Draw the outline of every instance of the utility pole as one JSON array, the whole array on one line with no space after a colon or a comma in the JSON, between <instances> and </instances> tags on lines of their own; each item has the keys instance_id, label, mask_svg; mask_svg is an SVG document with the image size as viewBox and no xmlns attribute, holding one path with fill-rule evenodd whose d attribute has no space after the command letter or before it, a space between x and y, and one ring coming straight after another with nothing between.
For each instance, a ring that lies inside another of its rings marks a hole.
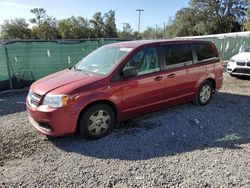
<instances>
[{"instance_id":1,"label":"utility pole","mask_svg":"<svg viewBox=\"0 0 250 188\"><path fill-rule=\"evenodd\" d=\"M135 10L139 12L139 16L138 27L138 35L139 37L140 29L140 22L141 12L145 11L142 9L137 9Z\"/></svg>"},{"instance_id":2,"label":"utility pole","mask_svg":"<svg viewBox=\"0 0 250 188\"><path fill-rule=\"evenodd\" d=\"M163 34L163 38L165 38L166 34L166 23L164 21L164 29Z\"/></svg>"}]
</instances>

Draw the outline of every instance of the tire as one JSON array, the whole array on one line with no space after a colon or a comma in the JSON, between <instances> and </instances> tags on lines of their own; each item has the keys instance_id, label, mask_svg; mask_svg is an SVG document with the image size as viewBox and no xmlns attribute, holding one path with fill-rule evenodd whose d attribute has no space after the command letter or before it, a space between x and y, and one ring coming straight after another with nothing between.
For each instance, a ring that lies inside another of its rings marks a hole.
<instances>
[{"instance_id":1,"label":"tire","mask_svg":"<svg viewBox=\"0 0 250 188\"><path fill-rule=\"evenodd\" d=\"M98 139L105 136L113 129L115 122L115 115L113 109L109 106L105 104L98 104L91 106L81 115L79 123L79 131L81 136L86 137L90 139Z\"/></svg>"},{"instance_id":2,"label":"tire","mask_svg":"<svg viewBox=\"0 0 250 188\"><path fill-rule=\"evenodd\" d=\"M205 105L209 103L212 96L213 90L213 86L211 82L207 80L205 80L201 85L199 88L198 92L196 93L195 104L198 105Z\"/></svg>"},{"instance_id":3,"label":"tire","mask_svg":"<svg viewBox=\"0 0 250 188\"><path fill-rule=\"evenodd\" d=\"M230 74L231 77L238 78L240 76L236 75Z\"/></svg>"}]
</instances>

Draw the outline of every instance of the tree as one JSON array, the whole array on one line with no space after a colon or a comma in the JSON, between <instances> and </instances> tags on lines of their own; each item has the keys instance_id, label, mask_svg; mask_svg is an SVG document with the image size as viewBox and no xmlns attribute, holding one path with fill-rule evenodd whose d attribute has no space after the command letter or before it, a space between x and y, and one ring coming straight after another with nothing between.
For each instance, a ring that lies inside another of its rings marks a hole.
<instances>
[{"instance_id":1,"label":"tree","mask_svg":"<svg viewBox=\"0 0 250 188\"><path fill-rule=\"evenodd\" d=\"M224 33L231 32L242 31L246 17L246 12L248 5L247 0L243 0L239 1L237 0L191 0L188 7L182 9L177 12L174 19L170 22L168 24L167 28L166 37L181 36L199 35L210 34Z\"/></svg>"},{"instance_id":2,"label":"tree","mask_svg":"<svg viewBox=\"0 0 250 188\"><path fill-rule=\"evenodd\" d=\"M44 39L54 39L59 38L57 27L57 21L54 17L50 16L48 16L45 9L41 8L35 8L29 11L35 15L35 18L30 19L30 22L34 24L36 24L32 29L32 36L33 38Z\"/></svg>"},{"instance_id":3,"label":"tree","mask_svg":"<svg viewBox=\"0 0 250 188\"><path fill-rule=\"evenodd\" d=\"M243 24L245 20L246 12L248 5L248 4L247 0L240 0L242 1L236 0L191 0L191 4L193 9L198 11L199 14L202 15L202 19L206 24L207 28L210 32L211 33L219 33L230 32L241 31L242 29Z\"/></svg>"},{"instance_id":4,"label":"tree","mask_svg":"<svg viewBox=\"0 0 250 188\"><path fill-rule=\"evenodd\" d=\"M191 8L183 8L177 12L174 20L170 20L169 24L167 26L167 30L166 35L168 35L164 37L184 36L195 35L204 34L207 32L203 29L206 28L202 25L201 24L198 18L199 16L196 11L195 11ZM196 26L200 25L199 26L199 27ZM198 31L196 30L197 28L198 30Z\"/></svg>"},{"instance_id":5,"label":"tree","mask_svg":"<svg viewBox=\"0 0 250 188\"><path fill-rule=\"evenodd\" d=\"M0 26L1 28L1 38L4 39L27 39L31 37L31 31L28 27L29 25L26 21L25 19L21 18L15 18L17 19L6 20L3 22L5 23Z\"/></svg>"},{"instance_id":6,"label":"tree","mask_svg":"<svg viewBox=\"0 0 250 188\"><path fill-rule=\"evenodd\" d=\"M142 35L144 38L148 38L153 39L151 38L160 39L164 38L165 31L164 28L162 28L156 25L155 27L147 27L146 29L142 34Z\"/></svg>"},{"instance_id":7,"label":"tree","mask_svg":"<svg viewBox=\"0 0 250 188\"><path fill-rule=\"evenodd\" d=\"M247 12L247 19L245 25L245 30L250 31L250 7L249 5ZM250 0L248 0L248 4L250 5Z\"/></svg>"},{"instance_id":8,"label":"tree","mask_svg":"<svg viewBox=\"0 0 250 188\"><path fill-rule=\"evenodd\" d=\"M47 19L47 17L46 10L42 8L36 8L32 9L29 11L35 15L35 18L30 19L30 22L34 24L38 24L39 27L43 22L43 21Z\"/></svg>"},{"instance_id":9,"label":"tree","mask_svg":"<svg viewBox=\"0 0 250 188\"><path fill-rule=\"evenodd\" d=\"M129 23L123 23L123 30L117 33L118 37L121 38L132 38L133 33L133 29L132 31L131 27Z\"/></svg>"},{"instance_id":10,"label":"tree","mask_svg":"<svg viewBox=\"0 0 250 188\"><path fill-rule=\"evenodd\" d=\"M104 22L103 27L104 33L104 37L114 38L117 37L117 33L115 21L115 11L111 10L109 12L104 14L104 19L103 17Z\"/></svg>"},{"instance_id":11,"label":"tree","mask_svg":"<svg viewBox=\"0 0 250 188\"><path fill-rule=\"evenodd\" d=\"M82 17L78 17L76 18L73 16L70 18L59 21L58 26L59 35L64 39L77 39L88 38L92 37L92 32L90 26L90 24L88 20Z\"/></svg>"},{"instance_id":12,"label":"tree","mask_svg":"<svg viewBox=\"0 0 250 188\"><path fill-rule=\"evenodd\" d=\"M90 21L90 22L92 25L93 29L94 37L103 37L104 35L104 25L103 18L101 12L96 12L98 13L95 13Z\"/></svg>"}]
</instances>

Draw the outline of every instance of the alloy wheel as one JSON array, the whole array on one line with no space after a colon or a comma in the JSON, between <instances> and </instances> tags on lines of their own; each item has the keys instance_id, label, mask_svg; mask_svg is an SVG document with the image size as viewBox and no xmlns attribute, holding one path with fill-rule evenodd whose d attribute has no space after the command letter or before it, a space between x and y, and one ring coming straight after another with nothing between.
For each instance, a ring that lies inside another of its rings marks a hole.
<instances>
[{"instance_id":1,"label":"alloy wheel","mask_svg":"<svg viewBox=\"0 0 250 188\"><path fill-rule=\"evenodd\" d=\"M95 112L90 116L88 124L88 129L90 133L94 135L98 135L102 134L109 128L111 120L109 113L103 110L99 110Z\"/></svg>"},{"instance_id":2,"label":"alloy wheel","mask_svg":"<svg viewBox=\"0 0 250 188\"><path fill-rule=\"evenodd\" d=\"M205 102L209 101L210 97L211 97L212 91L211 86L207 84L203 85L202 89L201 87L199 98L200 96L200 101L203 103L207 103Z\"/></svg>"}]
</instances>

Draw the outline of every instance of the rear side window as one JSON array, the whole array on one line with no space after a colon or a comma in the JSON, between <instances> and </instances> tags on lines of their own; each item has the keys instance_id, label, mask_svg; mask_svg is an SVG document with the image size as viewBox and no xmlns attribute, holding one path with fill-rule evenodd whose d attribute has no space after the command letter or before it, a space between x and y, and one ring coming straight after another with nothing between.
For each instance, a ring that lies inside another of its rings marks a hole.
<instances>
[{"instance_id":1,"label":"rear side window","mask_svg":"<svg viewBox=\"0 0 250 188\"><path fill-rule=\"evenodd\" d=\"M217 58L217 56L214 50L210 44L208 43L197 43L193 45L195 46L194 47L197 55L197 60L200 61L204 61L209 60L215 58Z\"/></svg>"},{"instance_id":2,"label":"rear side window","mask_svg":"<svg viewBox=\"0 0 250 188\"><path fill-rule=\"evenodd\" d=\"M165 60L165 64L166 68L171 68L192 64L193 62L192 52L190 44L168 44L163 46Z\"/></svg>"}]
</instances>

